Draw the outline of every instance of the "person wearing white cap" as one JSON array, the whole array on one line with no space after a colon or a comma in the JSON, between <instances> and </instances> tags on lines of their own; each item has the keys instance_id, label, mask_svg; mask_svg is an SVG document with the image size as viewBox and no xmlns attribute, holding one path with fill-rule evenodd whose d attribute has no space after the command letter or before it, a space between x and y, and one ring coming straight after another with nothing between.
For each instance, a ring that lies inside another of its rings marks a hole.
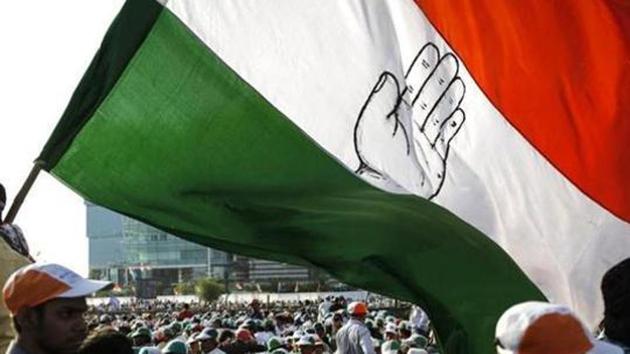
<instances>
[{"instance_id":1,"label":"person wearing white cap","mask_svg":"<svg viewBox=\"0 0 630 354\"><path fill-rule=\"evenodd\" d=\"M388 323L385 327L385 331L384 332L386 341L393 340L397 340L398 338L396 325L393 323Z\"/></svg>"},{"instance_id":2,"label":"person wearing white cap","mask_svg":"<svg viewBox=\"0 0 630 354\"><path fill-rule=\"evenodd\" d=\"M502 315L496 325L495 342L498 354L623 354L622 349L614 345L601 341L596 340L577 317L565 306L533 301L518 304L511 307Z\"/></svg>"},{"instance_id":3,"label":"person wearing white cap","mask_svg":"<svg viewBox=\"0 0 630 354\"><path fill-rule=\"evenodd\" d=\"M9 277L3 288L3 299L11 314L14 327L17 333L17 337L8 348L6 354L75 354L87 335L87 328L82 315L87 311L85 296L111 286L111 283L86 279L59 264L40 264L36 263L20 268Z\"/></svg>"}]
</instances>

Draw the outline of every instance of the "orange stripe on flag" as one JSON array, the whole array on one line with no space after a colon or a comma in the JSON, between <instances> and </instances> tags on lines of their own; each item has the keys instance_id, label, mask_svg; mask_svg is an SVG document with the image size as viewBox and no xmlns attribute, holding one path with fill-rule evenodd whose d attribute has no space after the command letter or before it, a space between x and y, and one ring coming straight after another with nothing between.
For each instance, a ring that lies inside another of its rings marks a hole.
<instances>
[{"instance_id":1,"label":"orange stripe on flag","mask_svg":"<svg viewBox=\"0 0 630 354\"><path fill-rule=\"evenodd\" d=\"M419 6L462 59L483 91L516 129L566 177L592 199L625 221L630 221L630 114L630 3L621 1L520 1L462 0L442 1L416 0Z\"/></svg>"}]
</instances>

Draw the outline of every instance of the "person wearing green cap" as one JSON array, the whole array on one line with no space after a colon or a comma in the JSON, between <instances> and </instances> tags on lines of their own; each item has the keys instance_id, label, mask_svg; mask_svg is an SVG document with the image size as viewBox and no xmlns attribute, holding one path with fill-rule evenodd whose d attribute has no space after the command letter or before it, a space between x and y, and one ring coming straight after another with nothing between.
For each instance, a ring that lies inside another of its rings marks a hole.
<instances>
[{"instance_id":1,"label":"person wearing green cap","mask_svg":"<svg viewBox=\"0 0 630 354\"><path fill-rule=\"evenodd\" d=\"M176 339L184 342L186 341L186 337L183 333L183 327L181 322L175 321L169 326L173 333L173 339Z\"/></svg>"},{"instance_id":2,"label":"person wearing green cap","mask_svg":"<svg viewBox=\"0 0 630 354\"><path fill-rule=\"evenodd\" d=\"M299 350L299 353L304 354L316 354L317 340L314 335L310 334L308 334L301 337L296 344Z\"/></svg>"},{"instance_id":3,"label":"person wearing green cap","mask_svg":"<svg viewBox=\"0 0 630 354\"><path fill-rule=\"evenodd\" d=\"M134 348L139 348L151 345L152 334L150 330L148 328L144 327L139 327L141 328L136 329L136 331L131 334L131 340L132 338Z\"/></svg>"},{"instance_id":4,"label":"person wearing green cap","mask_svg":"<svg viewBox=\"0 0 630 354\"><path fill-rule=\"evenodd\" d=\"M279 350L285 350L286 352L286 346L283 342L281 338L274 336L267 341L267 347L268 353L273 353Z\"/></svg>"},{"instance_id":5,"label":"person wearing green cap","mask_svg":"<svg viewBox=\"0 0 630 354\"><path fill-rule=\"evenodd\" d=\"M194 325L188 320L186 320L182 322L183 331L182 335L183 335L187 338L189 338L191 335L193 331Z\"/></svg>"},{"instance_id":6,"label":"person wearing green cap","mask_svg":"<svg viewBox=\"0 0 630 354\"><path fill-rule=\"evenodd\" d=\"M404 340L403 340L402 344L407 348L416 348L423 349L427 347L429 341L428 340L425 336L418 334L413 334L408 338Z\"/></svg>"},{"instance_id":7,"label":"person wearing green cap","mask_svg":"<svg viewBox=\"0 0 630 354\"><path fill-rule=\"evenodd\" d=\"M185 342L178 340L172 340L163 348L162 353L163 354L186 354L188 353L188 349Z\"/></svg>"},{"instance_id":8,"label":"person wearing green cap","mask_svg":"<svg viewBox=\"0 0 630 354\"><path fill-rule=\"evenodd\" d=\"M260 325L260 330L255 332L254 335L255 338L258 343L264 345L268 342L269 339L275 335L275 326L272 320L268 319L263 320Z\"/></svg>"},{"instance_id":9,"label":"person wearing green cap","mask_svg":"<svg viewBox=\"0 0 630 354\"><path fill-rule=\"evenodd\" d=\"M169 327L171 326L167 326L165 327L159 328L154 334L154 338L156 346L161 349L165 347L168 342L174 339L174 335L173 330Z\"/></svg>"},{"instance_id":10,"label":"person wearing green cap","mask_svg":"<svg viewBox=\"0 0 630 354\"><path fill-rule=\"evenodd\" d=\"M400 347L400 342L397 340L388 340L381 345L381 353L384 354L396 354L399 352L401 345Z\"/></svg>"},{"instance_id":11,"label":"person wearing green cap","mask_svg":"<svg viewBox=\"0 0 630 354\"><path fill-rule=\"evenodd\" d=\"M408 321L401 321L398 326L398 331L400 340L405 340L411 336L411 329L410 325Z\"/></svg>"}]
</instances>

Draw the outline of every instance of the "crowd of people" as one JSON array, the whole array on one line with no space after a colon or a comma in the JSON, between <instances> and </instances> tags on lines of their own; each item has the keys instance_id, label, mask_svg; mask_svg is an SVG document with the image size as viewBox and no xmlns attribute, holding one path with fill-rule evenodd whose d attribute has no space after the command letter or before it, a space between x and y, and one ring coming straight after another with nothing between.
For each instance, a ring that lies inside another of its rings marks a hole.
<instances>
[{"instance_id":1,"label":"crowd of people","mask_svg":"<svg viewBox=\"0 0 630 354\"><path fill-rule=\"evenodd\" d=\"M10 315L0 311L0 348L7 337L13 337L6 354L215 354L284 353L387 354L420 354L439 353L438 342L428 317L420 307L412 306L405 311L382 308L378 302L368 303L338 296L329 296L317 301L261 303L255 300L245 305L220 303L206 305L151 301L137 301L127 304L88 306L85 297L111 286L111 283L86 279L59 264L30 263L27 246L19 228L2 222L1 212L5 199L3 191L0 187L0 250L3 255L0 273L6 280L3 289L3 302ZM497 323L494 343L498 354L630 354L630 257L609 270L602 279L601 288L605 307L604 318L597 333L591 331L565 306L541 302L528 302L517 304L506 310ZM9 317L14 336L9 333L5 321ZM8 268L17 270L7 277Z\"/></svg>"},{"instance_id":2,"label":"crowd of people","mask_svg":"<svg viewBox=\"0 0 630 354\"><path fill-rule=\"evenodd\" d=\"M338 338L358 337L363 340L360 344L364 353L374 352L384 347L386 352L399 349L404 353L420 348L426 352L437 352L430 339L428 321L425 314L417 307L411 311L411 321L393 315L384 310L370 312L364 302L354 302L338 296L326 298L322 301L303 301L288 307L280 303L261 304L257 299L245 306L225 306L218 304L207 307L197 307L184 304L176 312L174 304L155 303L161 311L153 311L154 306L129 306L121 308L116 316L94 310L88 311L88 325L93 334L86 342L86 346L101 336L104 329L107 333L114 330L131 339L137 352L186 353L286 353L290 352L316 353L350 352L353 343L341 343ZM351 329L362 333L342 333ZM140 307L143 311L132 311Z\"/></svg>"},{"instance_id":3,"label":"crowd of people","mask_svg":"<svg viewBox=\"0 0 630 354\"><path fill-rule=\"evenodd\" d=\"M306 301L294 303L289 306L285 303L262 303L256 300L244 305L217 303L208 306L149 301L142 301L110 306L87 306L85 296L106 286L106 283L85 279L58 264L33 264L18 271L9 278L3 292L5 302L12 314L18 337L9 349L10 354L35 353L75 353L84 354L150 353L191 354L300 353L438 353L426 314L418 306L399 314L394 311L369 309L365 302L353 301L342 296L329 296L319 301ZM34 318L37 326L30 326ZM36 286L40 291L32 291Z\"/></svg>"},{"instance_id":4,"label":"crowd of people","mask_svg":"<svg viewBox=\"0 0 630 354\"><path fill-rule=\"evenodd\" d=\"M438 346L429 319L421 308L414 306L404 311L371 308L368 303L337 296L329 296L319 301L302 301L288 306L284 303L262 303L256 300L244 305L217 303L209 305L146 301L134 302L113 308L106 306L87 306L86 296L109 286L107 282L86 279L61 265L36 263L21 268L10 276L3 289L3 299L11 314L16 337L7 350L7 354L209 354L285 353L414 354L439 353ZM500 354L519 353L630 354L630 299L630 258L610 270L602 282L606 311L601 338L597 339L567 307L541 302L527 302L515 305L506 311L497 323L495 344Z\"/></svg>"}]
</instances>

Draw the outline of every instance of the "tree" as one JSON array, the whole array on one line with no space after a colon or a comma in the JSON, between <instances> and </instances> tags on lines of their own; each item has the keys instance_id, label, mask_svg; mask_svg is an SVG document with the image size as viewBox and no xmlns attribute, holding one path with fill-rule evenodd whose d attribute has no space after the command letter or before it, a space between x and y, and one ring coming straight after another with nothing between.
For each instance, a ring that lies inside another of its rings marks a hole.
<instances>
[{"instance_id":1,"label":"tree","mask_svg":"<svg viewBox=\"0 0 630 354\"><path fill-rule=\"evenodd\" d=\"M178 283L174 284L173 291L176 295L191 295L195 294L195 284L188 282L181 282L183 283Z\"/></svg>"},{"instance_id":2,"label":"tree","mask_svg":"<svg viewBox=\"0 0 630 354\"><path fill-rule=\"evenodd\" d=\"M207 277L198 280L195 287L195 291L200 300L209 303L214 301L218 299L223 293L223 286L216 280L212 278Z\"/></svg>"}]
</instances>

